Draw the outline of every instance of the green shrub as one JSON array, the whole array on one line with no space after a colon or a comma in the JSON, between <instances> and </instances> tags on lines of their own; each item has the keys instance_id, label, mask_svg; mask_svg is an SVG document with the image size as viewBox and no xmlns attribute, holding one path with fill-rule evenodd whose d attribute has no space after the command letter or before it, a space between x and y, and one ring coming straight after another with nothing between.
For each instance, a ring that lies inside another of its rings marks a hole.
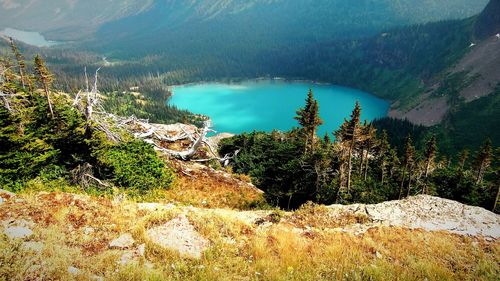
<instances>
[{"instance_id":1,"label":"green shrub","mask_svg":"<svg viewBox=\"0 0 500 281\"><path fill-rule=\"evenodd\" d=\"M96 154L101 172L104 177L113 181L119 187L134 189L140 191L146 191L157 188L165 188L169 187L173 180L174 176L172 171L166 167L164 163L158 156L152 146L141 141L134 141L126 143L120 144L103 149Z\"/></svg>"}]
</instances>

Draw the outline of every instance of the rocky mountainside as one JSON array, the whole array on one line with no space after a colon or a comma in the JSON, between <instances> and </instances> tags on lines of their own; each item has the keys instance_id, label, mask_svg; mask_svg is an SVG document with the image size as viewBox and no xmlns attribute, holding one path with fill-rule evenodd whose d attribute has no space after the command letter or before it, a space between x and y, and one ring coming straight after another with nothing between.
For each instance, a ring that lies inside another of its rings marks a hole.
<instances>
[{"instance_id":1,"label":"rocky mountainside","mask_svg":"<svg viewBox=\"0 0 500 281\"><path fill-rule=\"evenodd\" d=\"M404 118L416 124L431 126L441 123L452 109L456 111L461 102L468 103L494 93L500 83L500 0L492 0L477 18L473 25L470 43L465 54L455 63L440 72L431 82L424 93L416 99L420 100L411 109L402 111L396 109L391 111L389 115L393 117Z\"/></svg>"},{"instance_id":2,"label":"rocky mountainside","mask_svg":"<svg viewBox=\"0 0 500 281\"><path fill-rule=\"evenodd\" d=\"M283 275L295 280L327 280L360 276L372 276L374 280L435 278L489 280L500 273L498 261L500 250L500 216L480 208L466 206L456 202L428 196L419 196L375 205L323 206L307 205L294 212L268 211L242 211L226 209L206 209L168 203L135 203L116 195L114 200L74 194L45 192L19 195L0 191L0 228L4 235L0 236L0 259L8 262L0 264L0 276L12 280L42 280L47 278L89 280L118 280L134 276L134 280L152 279L175 280L197 279L212 280L254 279L273 280Z\"/></svg>"}]
</instances>

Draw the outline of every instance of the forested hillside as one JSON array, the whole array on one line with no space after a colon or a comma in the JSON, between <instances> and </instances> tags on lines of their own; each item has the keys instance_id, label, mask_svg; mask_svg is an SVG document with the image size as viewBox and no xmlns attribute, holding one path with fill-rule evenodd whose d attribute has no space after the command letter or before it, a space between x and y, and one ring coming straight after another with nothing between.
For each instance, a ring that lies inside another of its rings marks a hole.
<instances>
[{"instance_id":1,"label":"forested hillside","mask_svg":"<svg viewBox=\"0 0 500 281\"><path fill-rule=\"evenodd\" d=\"M136 14L146 10L152 5L155 0L108 0L106 1L96 0L0 0L0 30L6 27L39 32L54 40L63 41L83 40L92 37L93 33L104 23L128 16Z\"/></svg>"}]
</instances>

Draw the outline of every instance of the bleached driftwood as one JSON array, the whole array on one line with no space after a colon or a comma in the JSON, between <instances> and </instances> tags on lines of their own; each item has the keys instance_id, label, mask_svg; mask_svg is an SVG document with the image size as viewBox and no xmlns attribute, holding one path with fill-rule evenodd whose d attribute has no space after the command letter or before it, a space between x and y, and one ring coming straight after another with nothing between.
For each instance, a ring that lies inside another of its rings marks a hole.
<instances>
[{"instance_id":1,"label":"bleached driftwood","mask_svg":"<svg viewBox=\"0 0 500 281\"><path fill-rule=\"evenodd\" d=\"M205 122L200 134L199 135L197 139L195 139L193 143L189 149L185 151L176 151L159 147L157 147L157 150L167 153L171 156L177 158L184 159L182 160L187 160L189 159L196 154L204 142L206 138L206 136L210 130L210 122Z\"/></svg>"}]
</instances>

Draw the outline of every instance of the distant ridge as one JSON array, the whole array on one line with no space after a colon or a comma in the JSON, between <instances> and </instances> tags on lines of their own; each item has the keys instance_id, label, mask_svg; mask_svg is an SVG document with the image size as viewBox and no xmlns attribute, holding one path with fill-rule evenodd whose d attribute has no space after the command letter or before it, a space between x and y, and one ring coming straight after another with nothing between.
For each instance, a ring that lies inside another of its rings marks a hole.
<instances>
[{"instance_id":1,"label":"distant ridge","mask_svg":"<svg viewBox=\"0 0 500 281\"><path fill-rule=\"evenodd\" d=\"M500 33L500 0L491 0L480 15L476 23L475 30L475 35L477 39L482 40L487 38L493 35Z\"/></svg>"}]
</instances>

